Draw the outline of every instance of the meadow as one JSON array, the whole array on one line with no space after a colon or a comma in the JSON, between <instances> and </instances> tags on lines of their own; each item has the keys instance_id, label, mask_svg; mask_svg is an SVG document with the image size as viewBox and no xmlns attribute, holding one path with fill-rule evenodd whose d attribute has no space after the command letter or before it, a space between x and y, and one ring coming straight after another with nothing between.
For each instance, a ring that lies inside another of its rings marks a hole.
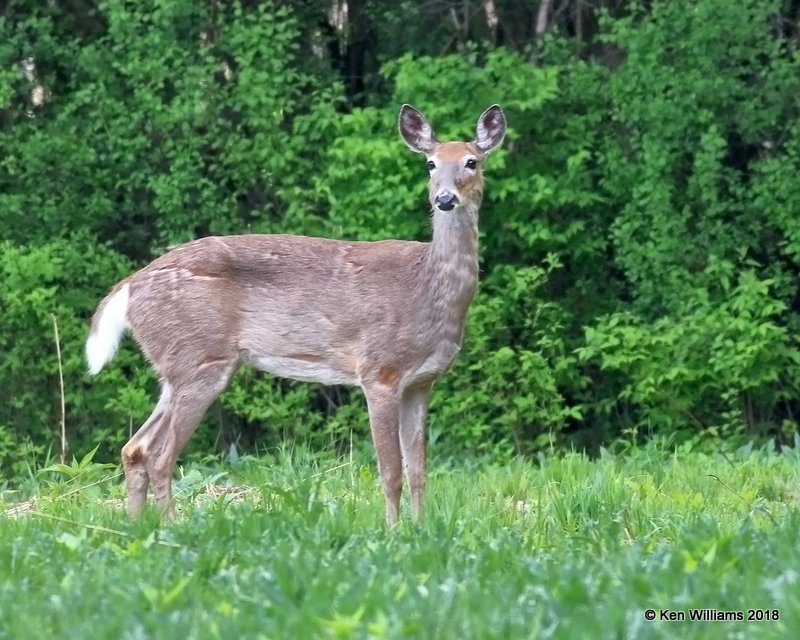
<instances>
[{"instance_id":1,"label":"meadow","mask_svg":"<svg viewBox=\"0 0 800 640\"><path fill-rule=\"evenodd\" d=\"M708 454L653 445L593 459L578 453L544 456L534 461L432 460L426 521L423 526L406 519L392 532L384 527L382 494L369 450L346 457L293 450L182 467L175 485L180 514L176 522L163 525L152 511L133 523L126 518L118 469L86 460L36 473L26 494L4 491L0 521L0 638L445 638L795 638L800 630L800 515L800 450L744 449L732 455ZM724 621L692 621L692 615L733 617Z\"/></svg>"}]
</instances>

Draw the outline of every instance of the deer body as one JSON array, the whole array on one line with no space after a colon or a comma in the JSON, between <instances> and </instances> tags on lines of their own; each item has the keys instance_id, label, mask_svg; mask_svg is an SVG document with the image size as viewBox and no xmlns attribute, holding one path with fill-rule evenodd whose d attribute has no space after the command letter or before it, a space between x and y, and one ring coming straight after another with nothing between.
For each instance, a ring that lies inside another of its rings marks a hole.
<instances>
[{"instance_id":1,"label":"deer body","mask_svg":"<svg viewBox=\"0 0 800 640\"><path fill-rule=\"evenodd\" d=\"M397 521L404 465L416 517L422 514L425 473L425 421L431 384L448 369L459 351L467 313L477 285L478 214L483 184L479 161L502 141L506 123L498 106L489 109L479 118L476 141L439 143L423 116L407 105L401 110L400 131L410 148L426 154L431 172L431 202L433 206L433 239L428 243L394 240L355 242L286 235L247 235L203 238L178 247L116 285L96 311L86 349L92 374L98 372L114 354L122 332L128 327L162 381L162 394L153 413L122 450L130 513L135 516L145 502L148 484L152 484L157 505L172 516L171 479L176 460L203 415L242 364L297 380L361 386L366 396L390 525Z\"/></svg>"}]
</instances>

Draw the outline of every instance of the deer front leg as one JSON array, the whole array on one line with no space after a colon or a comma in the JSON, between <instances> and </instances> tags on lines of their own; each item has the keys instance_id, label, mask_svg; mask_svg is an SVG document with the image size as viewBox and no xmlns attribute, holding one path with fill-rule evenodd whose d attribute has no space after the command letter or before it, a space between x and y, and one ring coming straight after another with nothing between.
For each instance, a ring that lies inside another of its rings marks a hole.
<instances>
[{"instance_id":1,"label":"deer front leg","mask_svg":"<svg viewBox=\"0 0 800 640\"><path fill-rule=\"evenodd\" d=\"M426 420L431 388L430 384L407 388L403 393L401 400L399 418L399 429L400 443L407 481L411 497L412 512L415 519L422 520L424 513L424 497L426 481Z\"/></svg>"},{"instance_id":2,"label":"deer front leg","mask_svg":"<svg viewBox=\"0 0 800 640\"><path fill-rule=\"evenodd\" d=\"M399 404L396 391L383 388L375 391L364 389L367 399L372 436L378 460L379 471L386 502L386 519L389 527L393 527L398 521L399 508L402 489L402 460L398 435L399 415Z\"/></svg>"}]
</instances>

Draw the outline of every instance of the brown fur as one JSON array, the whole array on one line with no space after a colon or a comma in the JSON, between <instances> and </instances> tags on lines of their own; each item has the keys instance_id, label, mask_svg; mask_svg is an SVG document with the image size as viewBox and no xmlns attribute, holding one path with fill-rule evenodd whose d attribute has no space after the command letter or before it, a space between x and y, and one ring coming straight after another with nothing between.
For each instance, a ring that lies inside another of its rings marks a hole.
<instances>
[{"instance_id":1,"label":"brown fur","mask_svg":"<svg viewBox=\"0 0 800 640\"><path fill-rule=\"evenodd\" d=\"M127 326L163 381L162 396L149 419L122 450L130 512L134 516L145 502L148 483L153 485L157 505L172 514L171 481L175 461L204 413L242 363L300 380L360 385L366 396L390 525L397 521L404 463L415 516L422 515L425 472L425 420L432 383L447 370L460 349L467 311L477 286L478 213L483 191L482 163L484 156L501 142L506 126L499 107L492 107L479 119L477 141L438 143L424 116L407 106L401 112L400 133L413 150L425 153L436 165L430 180L430 196L433 207L433 239L428 243L394 240L355 242L286 235L250 235L203 238L178 247L116 285L96 313L91 330L96 333L109 300L127 285ZM444 191L457 194L458 205L448 212L437 209L436 197ZM465 167L468 157L478 161L477 169Z\"/></svg>"}]
</instances>

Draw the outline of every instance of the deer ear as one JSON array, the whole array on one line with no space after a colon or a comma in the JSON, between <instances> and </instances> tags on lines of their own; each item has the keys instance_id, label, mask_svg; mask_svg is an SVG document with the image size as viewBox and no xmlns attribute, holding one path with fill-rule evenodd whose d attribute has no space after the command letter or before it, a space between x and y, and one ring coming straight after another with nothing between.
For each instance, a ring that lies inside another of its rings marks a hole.
<instances>
[{"instance_id":1,"label":"deer ear","mask_svg":"<svg viewBox=\"0 0 800 640\"><path fill-rule=\"evenodd\" d=\"M499 146L503 141L506 131L506 120L503 112L500 106L495 104L484 111L479 118L476 125L476 134L475 143L478 148L484 155L489 153Z\"/></svg>"},{"instance_id":2,"label":"deer ear","mask_svg":"<svg viewBox=\"0 0 800 640\"><path fill-rule=\"evenodd\" d=\"M432 153L434 147L437 141L431 126L425 116L408 104L404 104L401 109L399 115L399 130L402 138L409 148L416 152L428 154Z\"/></svg>"}]
</instances>

